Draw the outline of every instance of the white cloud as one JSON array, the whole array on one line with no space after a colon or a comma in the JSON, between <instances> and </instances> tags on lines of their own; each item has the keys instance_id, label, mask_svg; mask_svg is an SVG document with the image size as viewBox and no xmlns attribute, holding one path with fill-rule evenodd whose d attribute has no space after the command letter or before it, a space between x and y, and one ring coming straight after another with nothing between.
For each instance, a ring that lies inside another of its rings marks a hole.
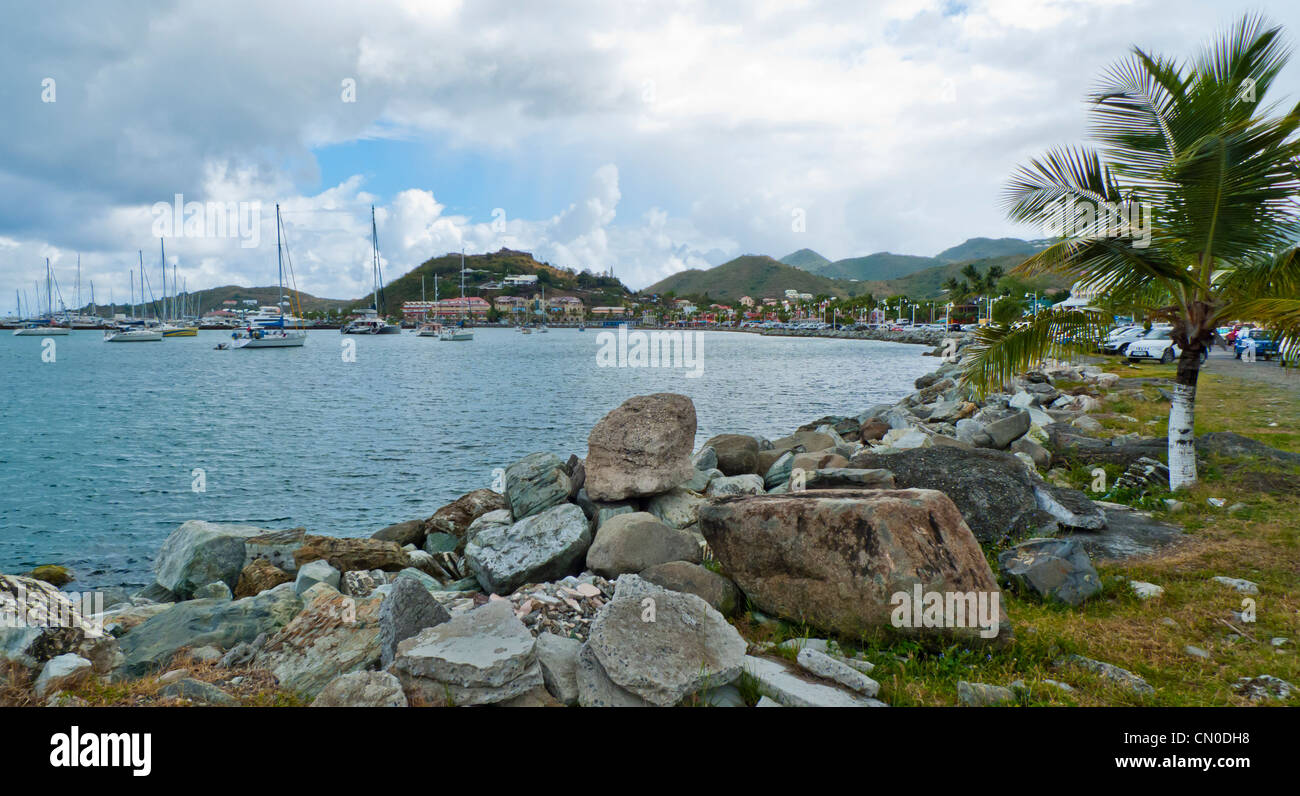
<instances>
[{"instance_id":1,"label":"white cloud","mask_svg":"<svg viewBox=\"0 0 1300 796\"><path fill-rule=\"evenodd\" d=\"M1025 0L751 3L586 4L565 0L538 5L508 2L270 3L242 0L215 5L194 0L157 7L51 7L0 30L0 291L29 287L48 253L66 285L77 250L83 253L83 280L122 294L142 246L147 267L157 267L149 207L179 192L196 201L262 201L261 246L249 251L228 240L190 239L168 246L195 287L234 282L266 284L274 274L273 203L280 199L302 288L318 295L355 297L369 289L369 204L376 203L387 278L429 257L456 250L526 249L558 266L613 271L638 288L672 272L748 252L781 255L805 245L835 259L884 249L928 255L973 235L1035 234L1007 223L998 204L1001 185L1017 163L1049 146L1084 139L1083 97L1104 67L1136 45L1183 57L1240 13L1209 2ZM555 182L532 218L469 215L457 179L399 186L375 196L376 174L363 163L338 184L321 190L313 147L390 137L438 147L450 162L461 156L518 168L521 185ZM1300 34L1300 9L1277 0L1263 11ZM1285 73L1281 91L1295 100L1299 63ZM41 80L57 79L57 103L41 103ZM356 103L342 102L341 80L356 79ZM791 229L794 209L806 213L806 232Z\"/></svg>"}]
</instances>

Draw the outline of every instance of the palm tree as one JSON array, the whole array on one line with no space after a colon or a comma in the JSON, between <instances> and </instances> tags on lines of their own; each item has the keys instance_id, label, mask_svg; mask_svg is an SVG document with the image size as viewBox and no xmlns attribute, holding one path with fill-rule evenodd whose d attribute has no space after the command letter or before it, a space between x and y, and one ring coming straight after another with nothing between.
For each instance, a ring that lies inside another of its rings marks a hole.
<instances>
[{"instance_id":1,"label":"palm tree","mask_svg":"<svg viewBox=\"0 0 1300 796\"><path fill-rule=\"evenodd\" d=\"M1300 189L1300 105L1275 116L1263 99L1290 56L1277 27L1268 27L1259 16L1247 16L1186 63L1134 49L1131 56L1110 67L1090 100L1097 148L1078 147L1053 150L1017 170L1007 188L1007 210L1011 219L1056 228L1056 242L1012 270L1023 275L1055 272L1101 290L1109 306L1171 323L1180 352L1168 428L1171 490L1195 483L1194 410L1199 368L1218 324L1236 318L1267 323L1294 348L1300 339L1300 256L1296 251L1298 227L1296 196ZM995 324L982 331L965 376L984 391L1047 356L1056 356L1074 344L1097 339L1110 319L1105 312L1076 310L1043 313L1018 329Z\"/></svg>"}]
</instances>

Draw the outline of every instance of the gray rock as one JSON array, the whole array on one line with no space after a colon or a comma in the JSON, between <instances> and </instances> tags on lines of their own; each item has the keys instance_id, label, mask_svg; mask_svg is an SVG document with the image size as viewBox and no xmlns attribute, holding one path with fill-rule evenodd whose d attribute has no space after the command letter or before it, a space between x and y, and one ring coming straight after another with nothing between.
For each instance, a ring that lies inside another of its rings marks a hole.
<instances>
[{"instance_id":1,"label":"gray rock","mask_svg":"<svg viewBox=\"0 0 1300 796\"><path fill-rule=\"evenodd\" d=\"M868 697L875 697L879 690L879 683L858 670L820 651L805 646L797 654L797 663L808 672L818 677L836 682Z\"/></svg>"},{"instance_id":2,"label":"gray rock","mask_svg":"<svg viewBox=\"0 0 1300 796\"><path fill-rule=\"evenodd\" d=\"M690 479L676 489L684 489L693 492L704 492L707 488L709 483L715 476L715 471L702 471L697 469L693 473Z\"/></svg>"},{"instance_id":3,"label":"gray rock","mask_svg":"<svg viewBox=\"0 0 1300 796\"><path fill-rule=\"evenodd\" d=\"M398 677L408 698L439 705L471 705L503 702L543 684L543 678L535 655L535 638L514 614L511 604L504 600L493 600L483 606L456 616L399 643L397 654L389 670Z\"/></svg>"},{"instance_id":4,"label":"gray rock","mask_svg":"<svg viewBox=\"0 0 1300 796\"><path fill-rule=\"evenodd\" d=\"M746 707L742 693L733 683L721 687L705 690L701 695L704 704L711 707Z\"/></svg>"},{"instance_id":5,"label":"gray rock","mask_svg":"<svg viewBox=\"0 0 1300 796\"><path fill-rule=\"evenodd\" d=\"M583 645L578 639L566 638L550 633L541 633L537 636L535 652L547 691L557 700L566 705L572 706L578 703L579 695L577 672L579 654Z\"/></svg>"},{"instance_id":6,"label":"gray rock","mask_svg":"<svg viewBox=\"0 0 1300 796\"><path fill-rule=\"evenodd\" d=\"M263 529L247 525L227 525L191 520L180 525L164 542L155 561L154 569L157 583L166 589L184 598L192 595L195 589L219 580L233 588L244 565L245 551L245 540L266 533Z\"/></svg>"},{"instance_id":7,"label":"gray rock","mask_svg":"<svg viewBox=\"0 0 1300 796\"><path fill-rule=\"evenodd\" d=\"M507 595L524 583L556 580L572 572L581 563L593 538L585 515L576 505L565 503L528 517L509 526L488 526L475 533L466 547L466 562L486 592Z\"/></svg>"},{"instance_id":8,"label":"gray rock","mask_svg":"<svg viewBox=\"0 0 1300 796\"><path fill-rule=\"evenodd\" d=\"M194 591L193 596L196 599L221 599L230 600L233 596L230 588L223 582L217 581L205 586L200 587Z\"/></svg>"},{"instance_id":9,"label":"gray rock","mask_svg":"<svg viewBox=\"0 0 1300 796\"><path fill-rule=\"evenodd\" d=\"M1138 581L1129 581L1129 585L1133 592L1139 599L1146 600L1161 597L1164 593L1164 589L1158 585L1146 582Z\"/></svg>"},{"instance_id":10,"label":"gray rock","mask_svg":"<svg viewBox=\"0 0 1300 796\"><path fill-rule=\"evenodd\" d=\"M298 566L294 553L305 544L306 538L305 527L285 530L265 532L245 540L243 569L258 559L264 559L277 568L291 574L296 572Z\"/></svg>"},{"instance_id":11,"label":"gray rock","mask_svg":"<svg viewBox=\"0 0 1300 796\"><path fill-rule=\"evenodd\" d=\"M1029 430L1031 423L1031 414L1026 411L1020 411L1008 417L990 423L984 427L982 431L984 438L977 435L969 441L980 447L989 447L997 449L1005 449L1014 441L1024 435Z\"/></svg>"},{"instance_id":12,"label":"gray rock","mask_svg":"<svg viewBox=\"0 0 1300 796\"><path fill-rule=\"evenodd\" d=\"M42 669L33 686L34 694L40 698L85 682L91 679L93 672L93 665L91 661L72 653L65 653L49 660Z\"/></svg>"},{"instance_id":13,"label":"gray rock","mask_svg":"<svg viewBox=\"0 0 1300 796\"><path fill-rule=\"evenodd\" d=\"M400 682L395 676L387 672L376 672L365 671L344 674L331 681L311 703L311 707L407 707L408 703Z\"/></svg>"},{"instance_id":14,"label":"gray rock","mask_svg":"<svg viewBox=\"0 0 1300 796\"><path fill-rule=\"evenodd\" d=\"M1211 657L1210 653L1202 648L1191 645L1187 645L1183 648L1185 653L1190 656L1200 658L1208 661Z\"/></svg>"},{"instance_id":15,"label":"gray rock","mask_svg":"<svg viewBox=\"0 0 1300 796\"><path fill-rule=\"evenodd\" d=\"M1142 678L1132 672L1111 664L1091 659L1075 654L1071 654L1056 662L1056 666L1074 666L1087 670L1138 694L1147 694L1154 693L1154 689Z\"/></svg>"},{"instance_id":16,"label":"gray rock","mask_svg":"<svg viewBox=\"0 0 1300 796\"><path fill-rule=\"evenodd\" d=\"M1087 554L1079 544L1069 539L1038 538L1029 540L1002 552L998 559L1002 574L1019 588L1039 595L1046 599L1053 599L1076 607L1101 590L1100 579Z\"/></svg>"},{"instance_id":17,"label":"gray rock","mask_svg":"<svg viewBox=\"0 0 1300 796\"><path fill-rule=\"evenodd\" d=\"M655 516L672 528L683 529L697 522L699 506L707 502L705 498L683 487L678 487L650 498L646 502L645 511Z\"/></svg>"},{"instance_id":18,"label":"gray rock","mask_svg":"<svg viewBox=\"0 0 1300 796\"><path fill-rule=\"evenodd\" d=\"M198 704L227 707L238 705L238 700L216 686L193 678L185 678L163 686L158 692L161 697L185 699Z\"/></svg>"},{"instance_id":19,"label":"gray rock","mask_svg":"<svg viewBox=\"0 0 1300 796\"><path fill-rule=\"evenodd\" d=\"M393 661L399 643L427 628L446 622L451 618L447 610L431 596L429 590L412 578L398 578L392 585L391 591L382 599L379 616L381 653L380 666L386 669Z\"/></svg>"},{"instance_id":20,"label":"gray rock","mask_svg":"<svg viewBox=\"0 0 1300 796\"><path fill-rule=\"evenodd\" d=\"M1252 701L1259 701L1265 699L1287 700L1295 690L1295 686L1286 681L1271 675L1265 674L1253 678L1249 677L1241 677L1233 686L1233 690Z\"/></svg>"},{"instance_id":21,"label":"gray rock","mask_svg":"<svg viewBox=\"0 0 1300 796\"><path fill-rule=\"evenodd\" d=\"M1099 530L1106 527L1106 515L1099 506L1077 490L1059 487L1045 482L1034 482L1034 495L1038 507L1056 520L1061 526L1091 530Z\"/></svg>"},{"instance_id":22,"label":"gray rock","mask_svg":"<svg viewBox=\"0 0 1300 796\"><path fill-rule=\"evenodd\" d=\"M340 582L340 591L345 595L358 598L370 596L378 585L372 573L359 570L344 573Z\"/></svg>"},{"instance_id":23,"label":"gray rock","mask_svg":"<svg viewBox=\"0 0 1300 796\"><path fill-rule=\"evenodd\" d=\"M347 597L321 582L304 593L305 608L265 643L252 662L253 668L269 670L277 679L281 687L313 698L335 677L346 672L374 669L380 663L379 619L380 599L376 597L357 599Z\"/></svg>"},{"instance_id":24,"label":"gray rock","mask_svg":"<svg viewBox=\"0 0 1300 796\"><path fill-rule=\"evenodd\" d=\"M395 542L403 546L412 544L418 547L422 546L425 535L423 520L410 520L385 527L373 534L370 538Z\"/></svg>"},{"instance_id":25,"label":"gray rock","mask_svg":"<svg viewBox=\"0 0 1300 796\"><path fill-rule=\"evenodd\" d=\"M474 519L465 530L465 538L467 542L472 541L478 533L486 529L493 528L497 529L510 527L514 521L509 509L501 509L487 512Z\"/></svg>"},{"instance_id":26,"label":"gray rock","mask_svg":"<svg viewBox=\"0 0 1300 796\"><path fill-rule=\"evenodd\" d=\"M596 510L595 514L592 518L594 526L597 530L612 518L624 514L634 513L640 510L639 501L606 502L592 502Z\"/></svg>"},{"instance_id":27,"label":"gray rock","mask_svg":"<svg viewBox=\"0 0 1300 796\"><path fill-rule=\"evenodd\" d=\"M964 681L958 681L958 700L961 705L971 707L995 706L1009 704L1015 702L1015 696L1012 690L1005 687L981 683L975 683Z\"/></svg>"},{"instance_id":28,"label":"gray rock","mask_svg":"<svg viewBox=\"0 0 1300 796\"><path fill-rule=\"evenodd\" d=\"M755 495L764 493L764 478L751 473L712 479L705 494L709 497L724 497L742 495Z\"/></svg>"},{"instance_id":29,"label":"gray rock","mask_svg":"<svg viewBox=\"0 0 1300 796\"><path fill-rule=\"evenodd\" d=\"M1248 580L1223 576L1215 576L1211 580L1231 588L1241 593L1253 595L1259 595L1258 585Z\"/></svg>"},{"instance_id":30,"label":"gray rock","mask_svg":"<svg viewBox=\"0 0 1300 796\"><path fill-rule=\"evenodd\" d=\"M586 555L586 567L602 577L614 578L623 573L637 573L652 566L672 561L700 562L702 553L699 545L691 534L671 528L650 513L638 512L616 516L606 522L599 530Z\"/></svg>"},{"instance_id":31,"label":"gray rock","mask_svg":"<svg viewBox=\"0 0 1300 796\"><path fill-rule=\"evenodd\" d=\"M743 662L743 671L756 681L759 693L783 706L798 707L873 707L884 706L883 702L861 695L840 687L813 680L801 675L784 662L766 658L760 658L746 655Z\"/></svg>"},{"instance_id":32,"label":"gray rock","mask_svg":"<svg viewBox=\"0 0 1300 796\"><path fill-rule=\"evenodd\" d=\"M694 469L691 454L696 428L695 406L687 396L668 393L632 397L599 421L589 435L588 446L586 491L592 500L615 501L658 494L688 481Z\"/></svg>"},{"instance_id":33,"label":"gray rock","mask_svg":"<svg viewBox=\"0 0 1300 796\"><path fill-rule=\"evenodd\" d=\"M299 569L295 582L295 590L300 596L313 586L319 583L324 583L337 590L340 584L340 572L324 560L315 560L305 564Z\"/></svg>"},{"instance_id":34,"label":"gray rock","mask_svg":"<svg viewBox=\"0 0 1300 796\"><path fill-rule=\"evenodd\" d=\"M693 457L692 464L695 469L701 471L706 471L714 469L718 467L718 459L716 451L713 448L706 445Z\"/></svg>"},{"instance_id":35,"label":"gray rock","mask_svg":"<svg viewBox=\"0 0 1300 796\"><path fill-rule=\"evenodd\" d=\"M881 469L839 468L824 468L805 472L803 486L804 490L825 489L894 489L895 483L892 471Z\"/></svg>"},{"instance_id":36,"label":"gray rock","mask_svg":"<svg viewBox=\"0 0 1300 796\"><path fill-rule=\"evenodd\" d=\"M583 707L649 707L651 703L622 688L611 680L588 644L583 644L580 650L576 670L576 676L579 695L579 704Z\"/></svg>"},{"instance_id":37,"label":"gray rock","mask_svg":"<svg viewBox=\"0 0 1300 796\"><path fill-rule=\"evenodd\" d=\"M655 705L672 705L705 688L725 685L738 677L747 645L736 629L702 599L694 595L668 591L630 574L619 577L614 598L601 609L591 627L588 646L610 680L621 688Z\"/></svg>"},{"instance_id":38,"label":"gray rock","mask_svg":"<svg viewBox=\"0 0 1300 796\"><path fill-rule=\"evenodd\" d=\"M563 463L554 455L547 453L534 453L510 465L505 472L505 497L514 518L519 521L567 501L571 491L571 482Z\"/></svg>"},{"instance_id":39,"label":"gray rock","mask_svg":"<svg viewBox=\"0 0 1300 796\"><path fill-rule=\"evenodd\" d=\"M786 451L780 455L768 469L764 476L764 489L771 489L789 482L795 455L794 451Z\"/></svg>"},{"instance_id":40,"label":"gray rock","mask_svg":"<svg viewBox=\"0 0 1300 796\"><path fill-rule=\"evenodd\" d=\"M724 616L729 616L735 613L741 605L742 595L734 583L727 578L700 565L686 560L678 560L655 565L640 572L640 577L644 580L669 590L693 594L703 599Z\"/></svg>"},{"instance_id":41,"label":"gray rock","mask_svg":"<svg viewBox=\"0 0 1300 796\"><path fill-rule=\"evenodd\" d=\"M180 648L209 644L228 649L241 642L252 641L264 633L274 633L290 622L303 606L292 584L283 584L254 596L233 601L197 600L178 603L146 620L118 640L126 661L117 674L128 677L142 676L168 663Z\"/></svg>"}]
</instances>

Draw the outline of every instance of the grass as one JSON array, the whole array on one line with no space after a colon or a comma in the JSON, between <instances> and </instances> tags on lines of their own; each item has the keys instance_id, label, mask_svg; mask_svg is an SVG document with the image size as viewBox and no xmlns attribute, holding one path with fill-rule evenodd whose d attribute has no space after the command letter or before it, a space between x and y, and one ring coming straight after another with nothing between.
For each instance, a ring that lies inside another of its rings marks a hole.
<instances>
[{"instance_id":1,"label":"grass","mask_svg":"<svg viewBox=\"0 0 1300 796\"><path fill-rule=\"evenodd\" d=\"M1019 705L1135 705L1168 706L1279 704L1275 699L1253 703L1231 690L1238 678L1270 674L1300 686L1300 593L1300 469L1257 461L1213 459L1202 468L1200 484L1176 496L1185 507L1171 515L1161 500L1118 496L1186 529L1186 541L1153 556L1116 562L1095 562L1104 590L1077 609L1004 590L1003 605L1015 627L1015 641L997 649L974 649L958 645L937 650L909 641L865 640L842 645L862 652L877 666L871 676L881 683L880 698L892 705L956 705L958 680L1009 686L1018 679L1026 685L1017 694ZM1300 452L1300 404L1296 391L1203 373L1197 395L1197 434L1231 430L1283 450ZM1147 385L1133 398L1108 396L1097 417L1106 436L1137 432L1145 436L1163 436L1169 408L1155 386ZM1070 652L1109 663L1138 674L1156 689L1154 694L1137 695L1098 676L1073 667L1057 668L1054 662ZM742 617L736 625L751 642L817 635L806 628ZM1218 575L1247 579L1259 585L1255 623L1242 622L1233 612L1243 611L1243 595L1210 579ZM1105 368L1124 377L1173 378L1174 366L1109 364ZM1164 587L1164 595L1145 602L1131 592L1129 580L1147 581ZM1078 488L1089 489L1092 467L1073 466L1064 477ZM1207 503L1212 496L1247 507L1232 513ZM1189 644L1210 652L1206 661L1183 651ZM1048 679L1070 684L1072 693L1043 682ZM1107 467L1107 484L1113 484L1121 469ZM1275 636L1290 639L1278 649L1269 642Z\"/></svg>"}]
</instances>

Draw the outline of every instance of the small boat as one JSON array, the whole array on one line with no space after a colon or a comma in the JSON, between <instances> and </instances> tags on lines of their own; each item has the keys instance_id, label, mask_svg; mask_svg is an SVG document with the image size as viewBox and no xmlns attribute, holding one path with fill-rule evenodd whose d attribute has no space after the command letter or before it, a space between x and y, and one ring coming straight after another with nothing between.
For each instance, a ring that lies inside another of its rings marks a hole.
<instances>
[{"instance_id":1,"label":"small boat","mask_svg":"<svg viewBox=\"0 0 1300 796\"><path fill-rule=\"evenodd\" d=\"M145 342L162 341L163 333L160 327L149 327L142 324L125 325L107 330L103 338L103 342Z\"/></svg>"},{"instance_id":2,"label":"small boat","mask_svg":"<svg viewBox=\"0 0 1300 796\"><path fill-rule=\"evenodd\" d=\"M67 335L71 332L67 327L55 326L44 323L34 322L30 322L14 330L13 336L58 336Z\"/></svg>"},{"instance_id":3,"label":"small boat","mask_svg":"<svg viewBox=\"0 0 1300 796\"><path fill-rule=\"evenodd\" d=\"M519 327L521 333L527 335L532 334L532 329L528 326L523 326Z\"/></svg>"},{"instance_id":4,"label":"small boat","mask_svg":"<svg viewBox=\"0 0 1300 796\"><path fill-rule=\"evenodd\" d=\"M230 349L277 348L303 347L308 333L300 328L294 329L287 329L285 315L281 312L279 319L269 320L259 319L258 323L250 326L242 332L234 333ZM276 307L284 307L284 262L281 238L282 225L278 203L276 209L277 231L277 254L279 274L280 299Z\"/></svg>"},{"instance_id":5,"label":"small boat","mask_svg":"<svg viewBox=\"0 0 1300 796\"><path fill-rule=\"evenodd\" d=\"M581 332L585 331L585 324L580 324L577 329L577 331Z\"/></svg>"},{"instance_id":6,"label":"small boat","mask_svg":"<svg viewBox=\"0 0 1300 796\"><path fill-rule=\"evenodd\" d=\"M463 326L446 326L441 330L439 338L442 341L452 341L457 342L473 340L473 329Z\"/></svg>"},{"instance_id":7,"label":"small boat","mask_svg":"<svg viewBox=\"0 0 1300 796\"><path fill-rule=\"evenodd\" d=\"M161 328L163 336L167 338L180 337L196 337L198 332L197 327L186 325L168 324L164 324Z\"/></svg>"},{"instance_id":8,"label":"small boat","mask_svg":"<svg viewBox=\"0 0 1300 796\"><path fill-rule=\"evenodd\" d=\"M441 324L434 322L430 322L419 325L416 334L420 337L430 337L437 338L441 336L442 328Z\"/></svg>"}]
</instances>

